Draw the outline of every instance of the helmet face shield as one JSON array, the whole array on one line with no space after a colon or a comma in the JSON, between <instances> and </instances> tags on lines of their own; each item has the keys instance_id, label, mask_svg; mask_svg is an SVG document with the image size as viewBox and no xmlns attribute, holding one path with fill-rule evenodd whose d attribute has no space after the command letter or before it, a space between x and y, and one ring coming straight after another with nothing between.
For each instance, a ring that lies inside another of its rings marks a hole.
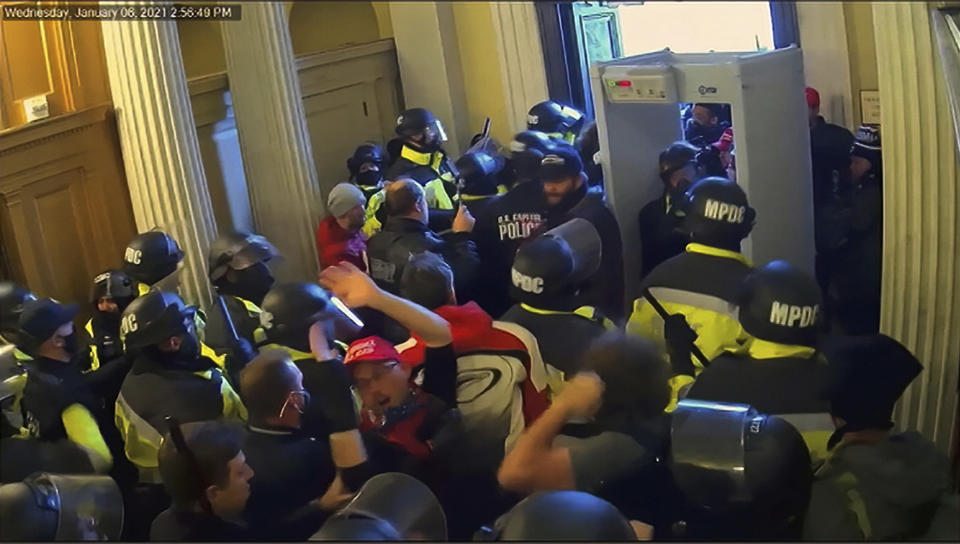
<instances>
[{"instance_id":1,"label":"helmet face shield","mask_svg":"<svg viewBox=\"0 0 960 544\"><path fill-rule=\"evenodd\" d=\"M440 120L439 119L435 119L425 127L424 132L427 141L432 142L443 143L448 141L447 135Z\"/></svg>"},{"instance_id":2,"label":"helmet face shield","mask_svg":"<svg viewBox=\"0 0 960 544\"><path fill-rule=\"evenodd\" d=\"M235 253L230 263L230 267L238 270L242 270L261 262L266 262L279 256L279 253L274 246L267 241L263 236L257 235L253 235L248 238L247 245Z\"/></svg>"}]
</instances>

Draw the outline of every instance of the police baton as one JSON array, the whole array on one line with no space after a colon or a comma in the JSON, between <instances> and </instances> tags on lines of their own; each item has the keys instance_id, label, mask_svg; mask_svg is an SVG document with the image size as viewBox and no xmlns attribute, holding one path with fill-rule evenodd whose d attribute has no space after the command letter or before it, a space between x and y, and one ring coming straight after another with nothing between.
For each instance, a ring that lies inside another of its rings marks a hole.
<instances>
[{"instance_id":1,"label":"police baton","mask_svg":"<svg viewBox=\"0 0 960 544\"><path fill-rule=\"evenodd\" d=\"M666 322L671 316L652 294L649 288L644 288L641 293L644 298L648 301L660 317ZM704 368L709 367L710 362L700 349L696 345L693 339L690 343L690 353L699 360ZM690 333L690 337L696 340L697 334L689 326L683 319Z\"/></svg>"},{"instance_id":2,"label":"police baton","mask_svg":"<svg viewBox=\"0 0 960 544\"><path fill-rule=\"evenodd\" d=\"M243 364L236 365L242 368L252 359L254 355L245 343L241 339L238 334L231 316L226 306L225 300L222 295L217 294L215 298L217 307L223 319L226 334L228 343L235 357L242 360L236 361Z\"/></svg>"}]
</instances>

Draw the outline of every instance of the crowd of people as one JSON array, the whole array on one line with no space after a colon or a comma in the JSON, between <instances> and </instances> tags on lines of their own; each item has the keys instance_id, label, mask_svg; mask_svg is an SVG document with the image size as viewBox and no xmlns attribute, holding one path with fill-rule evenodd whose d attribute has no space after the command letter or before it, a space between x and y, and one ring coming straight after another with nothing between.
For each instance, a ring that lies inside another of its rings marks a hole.
<instances>
[{"instance_id":1,"label":"crowd of people","mask_svg":"<svg viewBox=\"0 0 960 544\"><path fill-rule=\"evenodd\" d=\"M171 235L155 228L129 242L117 267L94 277L86 326L73 329L82 306L38 297L12 282L0 285L3 430L0 540L107 539L173 541L418 540L817 540L958 539L957 503L947 459L917 433L893 433L893 405L923 367L907 348L876 330L872 269L852 282L850 261L872 259L880 188L879 133L864 126L855 137L817 117L817 93L808 88L817 212L817 278L782 260L755 266L740 253L741 242L761 220L736 182L732 127L719 104L692 104L684 138L661 152L659 173L664 195L638 211L642 248L623 248L617 220L605 203L597 128L572 108L548 101L531 108L528 126L504 148L482 133L456 161L445 153L443 125L426 109L405 110L387 147L363 142L347 160L349 179L330 190L316 237L320 271L316 282L276 282L270 270L278 250L257 233L225 233L209 249L208 271L216 301L202 310L179 296L177 278L185 255ZM639 293L625 293L623 252L641 251L643 268Z\"/></svg>"}]
</instances>

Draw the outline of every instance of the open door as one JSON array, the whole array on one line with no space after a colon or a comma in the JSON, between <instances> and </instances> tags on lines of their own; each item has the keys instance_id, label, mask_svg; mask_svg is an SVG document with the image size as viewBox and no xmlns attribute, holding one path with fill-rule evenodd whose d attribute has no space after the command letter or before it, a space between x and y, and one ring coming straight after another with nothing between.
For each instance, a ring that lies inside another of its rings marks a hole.
<instances>
[{"instance_id":1,"label":"open door","mask_svg":"<svg viewBox=\"0 0 960 544\"><path fill-rule=\"evenodd\" d=\"M593 105L592 94L589 89L590 76L588 71L593 63L609 61L623 56L620 28L619 14L616 7L610 7L609 2L575 2L572 6L572 12L580 58L584 60L580 64L582 81L586 83L587 89L584 95L584 101L583 108L588 118L592 120L594 110Z\"/></svg>"}]
</instances>

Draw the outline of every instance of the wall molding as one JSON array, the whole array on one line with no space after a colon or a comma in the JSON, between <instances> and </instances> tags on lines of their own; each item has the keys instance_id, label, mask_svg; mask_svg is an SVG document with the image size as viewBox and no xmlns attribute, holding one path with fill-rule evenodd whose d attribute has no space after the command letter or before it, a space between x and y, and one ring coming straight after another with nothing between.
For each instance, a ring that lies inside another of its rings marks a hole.
<instances>
[{"instance_id":1,"label":"wall molding","mask_svg":"<svg viewBox=\"0 0 960 544\"><path fill-rule=\"evenodd\" d=\"M503 91L508 119L511 124L511 132L515 133L526 129L527 112L533 104L548 99L549 95L538 20L534 2L491 2L492 19L496 34L495 39L503 83Z\"/></svg>"}]
</instances>

